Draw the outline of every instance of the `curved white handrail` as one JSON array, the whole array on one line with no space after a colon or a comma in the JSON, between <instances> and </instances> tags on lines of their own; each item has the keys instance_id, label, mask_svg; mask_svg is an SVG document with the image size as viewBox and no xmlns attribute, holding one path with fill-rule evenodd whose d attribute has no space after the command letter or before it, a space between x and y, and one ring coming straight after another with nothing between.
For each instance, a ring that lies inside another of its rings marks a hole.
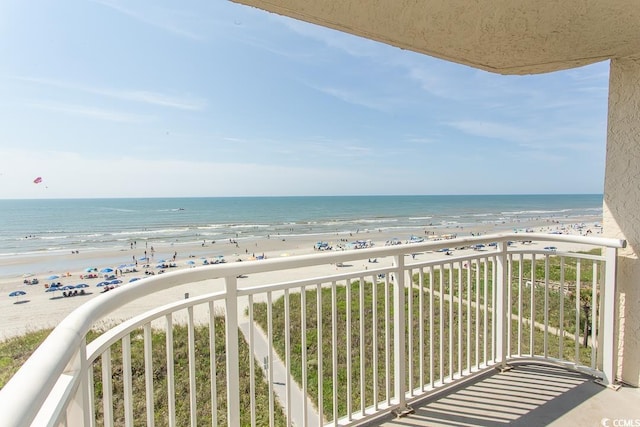
<instances>
[{"instance_id":1,"label":"curved white handrail","mask_svg":"<svg viewBox=\"0 0 640 427\"><path fill-rule=\"evenodd\" d=\"M242 274L250 274L330 264L367 258L398 256L421 251L434 251L442 248L465 246L482 243L517 241L567 242L613 248L625 248L626 241L618 239L535 233L506 233L508 234L487 235L354 250L317 253L308 255L269 259L258 262L226 263L170 272L160 275L146 278L131 285L123 286L91 300L79 307L61 322L0 392L0 412L5 426L17 426L30 425L59 379L77 356L88 332L96 322L122 305L154 293L180 285L218 278L236 277Z\"/></svg>"}]
</instances>

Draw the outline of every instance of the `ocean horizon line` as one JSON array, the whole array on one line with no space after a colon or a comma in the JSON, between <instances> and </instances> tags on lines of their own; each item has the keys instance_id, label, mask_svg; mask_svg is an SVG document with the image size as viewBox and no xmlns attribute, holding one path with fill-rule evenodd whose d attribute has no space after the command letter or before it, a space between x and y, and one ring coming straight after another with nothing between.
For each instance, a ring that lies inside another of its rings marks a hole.
<instances>
[{"instance_id":1,"label":"ocean horizon line","mask_svg":"<svg viewBox=\"0 0 640 427\"><path fill-rule=\"evenodd\" d=\"M603 197L604 193L580 193L495 193L473 194L373 194L369 195L365 194L343 195L247 195L225 196L142 196L120 197L111 197L107 196L99 197L67 197L61 198L57 197L49 198L45 197L31 198L0 198L0 201L25 201L32 200L36 201L47 200L121 200L144 199L233 199L256 198L343 198L376 197L382 198L391 197L503 197L516 197L520 196L527 197L544 196L542 197L555 196L599 196Z\"/></svg>"}]
</instances>

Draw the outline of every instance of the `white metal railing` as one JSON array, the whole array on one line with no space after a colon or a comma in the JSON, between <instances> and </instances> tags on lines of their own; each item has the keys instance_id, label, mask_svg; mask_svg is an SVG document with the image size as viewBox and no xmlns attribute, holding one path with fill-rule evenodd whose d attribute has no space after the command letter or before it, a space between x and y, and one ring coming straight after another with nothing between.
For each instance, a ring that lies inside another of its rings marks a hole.
<instances>
[{"instance_id":1,"label":"white metal railing","mask_svg":"<svg viewBox=\"0 0 640 427\"><path fill-rule=\"evenodd\" d=\"M505 368L510 360L526 359L541 360L587 371L610 385L615 380L615 321L616 252L625 241L601 238L526 233L474 237L259 261L213 265L169 273L141 280L90 300L63 320L0 392L0 410L4 426L85 425L154 425L157 404L163 403L163 425L199 425L199 406L208 406L212 424L240 425L241 416L250 424L274 423L279 401L286 424L309 425L356 425L392 411L405 413L412 402L491 366ZM199 283L217 291L158 307L113 327L87 343L87 335L102 317L127 303L180 284ZM238 277L309 267L345 265L349 262L377 258L393 259L393 263L370 264L356 271L331 267L332 273L285 282L267 278L252 286L239 286ZM416 261L410 254L489 243L486 251L467 251L463 256L443 255L436 259ZM548 243L561 241L603 248L602 254L569 253L540 249ZM195 365L207 359L209 397L201 402L196 391L203 383ZM177 324L187 327L186 354L176 357L175 339ZM248 371L240 369L240 334L248 344ZM256 397L267 392L268 405L266 420L256 407ZM166 331L163 344L152 341L154 330ZM208 333L204 350L196 336L203 327ZM142 353L143 367L133 365L132 351ZM161 361L152 351L160 345L167 349ZM248 377L250 391L240 391L242 377ZM185 379L185 391L177 391L178 378ZM163 402L156 402L159 389L163 389ZM265 376L266 391L257 391ZM536 241L537 245L524 245L521 241Z\"/></svg>"}]
</instances>

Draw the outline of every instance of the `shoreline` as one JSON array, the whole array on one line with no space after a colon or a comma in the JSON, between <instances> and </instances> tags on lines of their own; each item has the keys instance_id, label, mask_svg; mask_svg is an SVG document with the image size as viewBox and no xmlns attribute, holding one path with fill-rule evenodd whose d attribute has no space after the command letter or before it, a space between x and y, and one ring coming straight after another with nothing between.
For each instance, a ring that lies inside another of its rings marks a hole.
<instances>
[{"instance_id":1,"label":"shoreline","mask_svg":"<svg viewBox=\"0 0 640 427\"><path fill-rule=\"evenodd\" d=\"M124 272L120 278L125 283L134 277L145 278L145 270L157 274L156 264L163 259L170 263L177 252L175 267L165 271L201 266L204 258L211 263L223 256L226 262L251 261L264 257L269 258L309 254L314 252L314 245L321 240L338 251L338 246L358 240L371 241L375 247L384 246L385 242L395 238L404 243L413 235L426 239L441 238L448 235L460 237L483 234L493 234L516 230L525 234L525 230L545 233L560 232L567 234L580 234L590 229L595 237L603 230L589 218L585 221L557 222L540 224L524 223L502 224L500 228L492 224L479 224L475 227L464 228L454 227L423 227L407 231L400 237L396 230L389 232L373 229L320 235L316 234L290 236L280 235L263 238L230 239L213 243L205 241L198 244L171 244L155 247L153 257L144 243L129 248L83 251L71 253L43 254L12 257L10 264L6 258L0 258L3 266L0 276L0 300L2 305L3 321L0 331L0 341L34 330L55 326L74 309L83 303L101 294L101 289L95 285L104 279L104 274L98 273L98 278L85 278L87 268L96 268L98 272L105 267L116 269L121 265L131 269L135 266L134 258L138 261L137 272ZM136 301L104 318L105 322L125 319L144 307L152 307L181 297L186 293L197 295L211 290L204 286L192 284L161 292L163 295L152 295L142 301ZM54 274L61 277L54 280L63 286L73 284L86 283L85 294L71 297L62 297L62 292L46 292L45 284L49 284L52 280L46 280ZM9 293L17 290L26 291L26 295L19 297L8 297ZM22 281L38 278L38 285L28 285ZM287 280L290 273L280 272L281 280ZM146 265L143 260L145 249L150 259ZM327 274L319 269L314 274Z\"/></svg>"},{"instance_id":2,"label":"shoreline","mask_svg":"<svg viewBox=\"0 0 640 427\"><path fill-rule=\"evenodd\" d=\"M244 236L239 233L233 239L201 240L197 232L190 241L163 242L159 241L150 243L144 240L134 247L129 246L130 242L123 242L122 246L69 248L62 249L35 251L23 253L0 254L0 280L13 277L18 278L26 274L39 275L77 271L88 267L92 262L103 266L124 264L133 261L133 256L139 259L147 255L151 258L151 248L155 248L156 259L169 258L174 253L212 257L221 255L228 257L236 252L241 257L247 255L245 248L255 253L261 246L263 251L272 251L279 247L271 242L290 242L281 246L285 247L294 242L313 243L320 241L336 243L342 240L370 239L377 244L395 238L401 241L406 241L413 235L426 238L436 236L456 235L460 237L481 234L493 234L503 232L524 232L529 229L541 232L568 231L578 224L584 224L594 230L594 225L599 222L600 217L591 216L587 217L558 218L496 223L478 223L471 226L445 225L440 224L388 229L380 229L373 227L347 231L323 232L296 234L280 233L262 236L258 235ZM230 240L238 243L238 248L228 244Z\"/></svg>"}]
</instances>

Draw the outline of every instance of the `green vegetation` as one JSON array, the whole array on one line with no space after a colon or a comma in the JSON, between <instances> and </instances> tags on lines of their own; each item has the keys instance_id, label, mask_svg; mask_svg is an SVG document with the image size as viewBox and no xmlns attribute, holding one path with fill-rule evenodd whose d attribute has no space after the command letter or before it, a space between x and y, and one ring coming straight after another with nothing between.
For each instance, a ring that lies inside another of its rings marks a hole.
<instances>
[{"instance_id":1,"label":"green vegetation","mask_svg":"<svg viewBox=\"0 0 640 427\"><path fill-rule=\"evenodd\" d=\"M212 420L209 337L209 328L204 326L195 328L197 425L212 425ZM177 425L188 425L190 419L187 326L174 326L173 336L174 346L175 399L176 419ZM5 384L50 332L46 330L31 333L0 343L0 389ZM152 334L153 364L154 406L155 425L162 426L168 424L168 406L165 331L154 331ZM145 379L143 330L139 329L131 333L131 343L134 425L146 425ZM216 368L217 418L220 425L227 425L226 402L226 356L224 334L224 318L217 317L215 325L216 329L215 346ZM123 374L121 342L112 346L111 354L112 362L113 412L116 425L124 425ZM250 417L249 348L240 337L240 385L241 425L250 425ZM260 369L256 369L256 425L268 425L269 421L268 385L262 376ZM101 363L99 358L94 365L94 377L96 421L99 426L103 423L103 417ZM275 420L276 425L284 425L285 421L283 413L276 401ZM87 337L89 342L99 334L92 332Z\"/></svg>"},{"instance_id":2,"label":"green vegetation","mask_svg":"<svg viewBox=\"0 0 640 427\"><path fill-rule=\"evenodd\" d=\"M392 350L387 361L385 354L385 339L389 340L389 348L393 349L393 304L389 308L388 339L385 333L385 284L375 284L376 299L374 304L374 284L365 282L361 294L360 281L336 286L336 343L332 338L332 289L326 286L320 290L321 314L317 310L318 290L308 290L305 295L306 342L302 343L301 293L289 294L290 371L298 384L302 384L302 347L306 348L308 391L313 401L318 402L318 353L322 353L323 399L322 403L325 417L333 420L334 391L332 351L337 353L336 377L337 412L340 417L347 413L347 398L351 399L351 409L356 412L363 402L368 406L387 397L386 386L388 381L392 393L394 364ZM479 280L476 284L476 273L472 272L471 288L467 287L467 271L433 270L433 305L431 305L429 288L430 274L425 270L420 284L418 274L413 275L414 287L405 290L407 322L412 325L405 334L411 355L407 351L407 385L419 387L421 374L425 384L431 384L431 366L433 366L433 382L439 381L466 368L493 358L492 343L493 310L483 310L485 290L490 308L492 297L492 277L490 269L484 282L484 269L488 266L480 264ZM579 363L590 365L590 348L585 348L566 336L562 339L550 331L533 328L534 354L544 356L546 334L546 355L559 358L574 362L577 344ZM511 354L531 354L531 329L527 318L531 315L530 299L525 298L526 288L523 292L523 321L520 332L522 336L519 348L518 325L516 319L511 322ZM275 299L272 307L273 341L276 352L285 360L285 296ZM558 315L561 293L550 288L546 294L550 325L559 325ZM564 292L564 331L575 330L575 298ZM543 322L545 306L545 288L535 287L535 321ZM255 321L267 332L267 303L255 303L253 307ZM512 312L517 315L518 301L518 280L512 280ZM360 390L361 342L364 347L364 397ZM421 373L419 334L422 326L425 341L422 364L425 371ZM351 362L351 389L347 390L347 361ZM320 349L318 345L317 317L321 319L322 331ZM448 298L450 274L454 298L452 306ZM364 334L360 333L360 307L362 303ZM374 369L377 371L377 390L374 390ZM565 282L572 277L565 265ZM377 350L378 360L374 368L374 346ZM392 301L393 285L389 285L388 293ZM409 293L411 297L412 312L409 316ZM484 337L485 320L487 325L487 341ZM440 274L443 286L442 298L440 292ZM385 369L386 362L391 367L388 375ZM476 310L476 300L480 300L480 308ZM373 323L374 310L377 316L376 324ZM439 358L442 345L442 364ZM351 319L347 325L347 311ZM476 352L476 335L479 345ZM462 305L458 298L462 293ZM441 321L443 333L439 333ZM467 349L467 340L472 345ZM562 341L562 356L559 348ZM479 327L476 331L476 319Z\"/></svg>"},{"instance_id":3,"label":"green vegetation","mask_svg":"<svg viewBox=\"0 0 640 427\"><path fill-rule=\"evenodd\" d=\"M336 395L338 417L346 414L349 400L352 412L384 400L392 394L394 378L393 341L393 284L355 282L305 292L304 320L301 310L302 293L289 293L287 311L284 296L275 300L271 308L275 351L285 360L285 325L289 324L291 361L290 370L298 384L302 384L303 347L306 355L307 390L312 400L318 402L319 353L322 357L323 413L327 419L332 420ZM412 275L413 287L405 289L407 327L407 386L417 387L446 379L449 375L492 359L493 297L492 263L478 263L470 268L435 270ZM591 350L572 338L577 328L585 339L591 320L591 293L593 277L593 262L580 262L580 293L576 292L578 266L575 259L550 254L547 274L543 258L539 258L533 267L530 259L513 259L511 266L511 353L546 355L586 365L591 365ZM208 328L200 327L196 329L196 349L197 419L199 425L211 424L211 413ZM188 382L187 328L174 327L176 415L179 426L189 421ZM6 382L50 331L42 331L0 343L0 388ZM157 425L165 425L167 417L166 352L164 332L156 331L153 335L154 420ZM145 423L143 339L141 330L131 334L134 407L136 425ZM222 425L226 422L224 323L220 317L216 320L217 418ZM117 425L123 422L124 412L121 350L119 343L112 347L114 414ZM249 423L249 353L245 342L240 341L240 356L242 425ZM268 388L260 369L256 369L257 425L268 423ZM100 364L98 359L94 372L98 424L102 421ZM254 303L253 308L255 321L266 331L268 311L266 303ZM533 328L533 352L531 348L531 313L534 321L542 324L547 318L550 329L546 332L540 327ZM332 337L333 292L335 292L335 343ZM275 417L277 426L285 423L282 412L277 406ZM385 320L385 292L389 297L389 324ZM347 365L351 365L351 389L347 388ZM518 332L519 300L522 304L522 323ZM420 348L419 335L422 329L425 344ZM565 330L565 339L558 336L558 330ZM335 350L337 362L334 374L333 357ZM564 313L562 323L559 315L562 304ZM490 309L484 311L485 295ZM536 273L533 283L531 277L532 266ZM360 333L361 311L364 334ZM579 309L579 319L576 323L576 305ZM364 365L363 378L360 373L361 361ZM318 318L323 330L319 337ZM536 305L532 311L531 292ZM301 340L303 329L306 333L306 341ZM322 307L318 313L317 297ZM334 393L333 375L337 378Z\"/></svg>"},{"instance_id":4,"label":"green vegetation","mask_svg":"<svg viewBox=\"0 0 640 427\"><path fill-rule=\"evenodd\" d=\"M0 390L9 380L22 365L31 355L50 333L52 329L47 329L28 333L22 337L12 338L0 343Z\"/></svg>"}]
</instances>

